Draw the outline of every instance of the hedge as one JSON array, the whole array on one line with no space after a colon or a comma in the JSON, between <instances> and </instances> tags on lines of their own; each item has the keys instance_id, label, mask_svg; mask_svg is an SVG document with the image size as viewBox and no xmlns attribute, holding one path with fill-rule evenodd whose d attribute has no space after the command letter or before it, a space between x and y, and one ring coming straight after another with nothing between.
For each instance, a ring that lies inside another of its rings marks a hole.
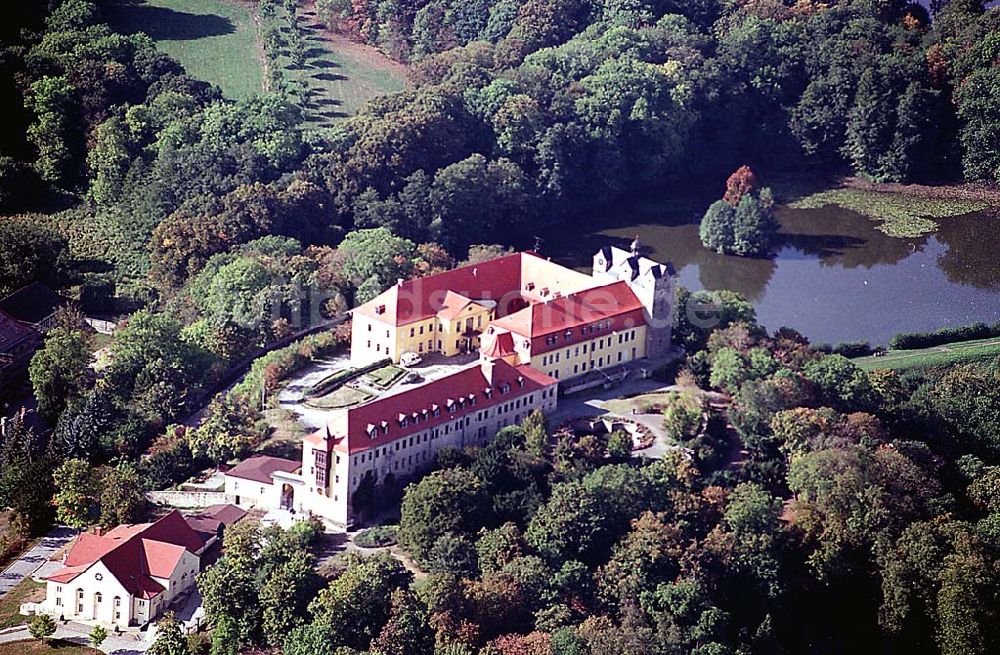
<instances>
[{"instance_id":1,"label":"hedge","mask_svg":"<svg viewBox=\"0 0 1000 655\"><path fill-rule=\"evenodd\" d=\"M269 392L274 391L281 380L312 363L314 358L330 353L349 342L349 332L345 337L345 330L337 329L321 332L307 336L285 347L269 352L255 360L241 382L232 389L232 393L255 399L261 397L262 386Z\"/></svg>"},{"instance_id":2,"label":"hedge","mask_svg":"<svg viewBox=\"0 0 1000 655\"><path fill-rule=\"evenodd\" d=\"M835 345L823 344L814 345L813 349L819 352L830 354L838 354L848 358L857 358L871 355L877 350L867 341L859 340L857 341L849 341L839 342Z\"/></svg>"},{"instance_id":3,"label":"hedge","mask_svg":"<svg viewBox=\"0 0 1000 655\"><path fill-rule=\"evenodd\" d=\"M333 373L311 387L304 395L308 398L313 398L325 395L346 383L360 376L391 364L391 359L385 358L362 367L347 369Z\"/></svg>"},{"instance_id":4,"label":"hedge","mask_svg":"<svg viewBox=\"0 0 1000 655\"><path fill-rule=\"evenodd\" d=\"M908 350L932 347L954 342L958 342L1000 337L1000 323L990 326L981 322L977 322L970 325L948 328L944 328L931 332L902 333L895 336L890 340L890 348L898 350Z\"/></svg>"}]
</instances>

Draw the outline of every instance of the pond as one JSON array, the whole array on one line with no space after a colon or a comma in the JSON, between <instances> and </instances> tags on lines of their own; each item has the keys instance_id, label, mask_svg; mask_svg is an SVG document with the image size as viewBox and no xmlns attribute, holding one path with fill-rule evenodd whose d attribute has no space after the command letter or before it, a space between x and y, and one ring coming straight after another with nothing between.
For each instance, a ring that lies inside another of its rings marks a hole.
<instances>
[{"instance_id":1,"label":"pond","mask_svg":"<svg viewBox=\"0 0 1000 655\"><path fill-rule=\"evenodd\" d=\"M638 234L645 254L658 261L673 261L680 284L690 289L730 289L741 293L754 303L760 322L771 330L784 326L798 330L815 343L861 340L884 344L898 332L931 330L979 321L1000 322L1000 221L992 214L984 213L939 220L940 228L934 235L903 239L890 237L876 229L872 219L831 205L820 209L777 208L781 230L775 256L769 259L740 258L707 251L700 243L697 223L708 202L685 200L639 201L602 212L586 227L559 225L542 233L543 253L568 266L589 271L592 253L607 243L625 248Z\"/></svg>"}]
</instances>

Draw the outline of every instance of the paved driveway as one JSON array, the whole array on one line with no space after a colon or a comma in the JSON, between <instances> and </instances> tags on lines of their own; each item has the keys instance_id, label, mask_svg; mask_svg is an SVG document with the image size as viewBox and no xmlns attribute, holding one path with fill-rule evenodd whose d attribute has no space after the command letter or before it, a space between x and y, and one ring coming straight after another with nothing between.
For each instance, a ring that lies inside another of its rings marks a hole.
<instances>
[{"instance_id":1,"label":"paved driveway","mask_svg":"<svg viewBox=\"0 0 1000 655\"><path fill-rule=\"evenodd\" d=\"M30 549L8 567L0 576L0 596L4 595L24 579L32 575L39 569L46 564L54 553L72 540L77 533L72 529L64 526L60 526L55 528Z\"/></svg>"}]
</instances>

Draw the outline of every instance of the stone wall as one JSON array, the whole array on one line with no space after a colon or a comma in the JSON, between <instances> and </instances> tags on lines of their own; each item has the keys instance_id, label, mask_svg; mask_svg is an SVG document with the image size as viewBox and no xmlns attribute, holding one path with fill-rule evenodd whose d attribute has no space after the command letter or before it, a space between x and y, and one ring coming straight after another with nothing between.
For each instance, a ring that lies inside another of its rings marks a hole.
<instances>
[{"instance_id":1,"label":"stone wall","mask_svg":"<svg viewBox=\"0 0 1000 655\"><path fill-rule=\"evenodd\" d=\"M221 492L172 491L151 491L146 493L146 497L151 503L180 508L197 508L220 504L235 504L236 500L235 496Z\"/></svg>"}]
</instances>

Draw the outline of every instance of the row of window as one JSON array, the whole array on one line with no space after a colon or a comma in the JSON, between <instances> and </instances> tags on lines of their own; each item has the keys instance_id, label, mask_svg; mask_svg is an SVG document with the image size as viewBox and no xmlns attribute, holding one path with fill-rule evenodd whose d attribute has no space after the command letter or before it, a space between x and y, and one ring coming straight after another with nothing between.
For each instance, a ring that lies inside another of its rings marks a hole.
<instances>
[{"instance_id":1,"label":"row of window","mask_svg":"<svg viewBox=\"0 0 1000 655\"><path fill-rule=\"evenodd\" d=\"M592 360L578 364L573 364L573 375L581 374L589 370L604 367L606 362L609 366L614 363L610 355L606 359L602 356L596 360ZM559 369L552 369L546 373L551 377L558 379L560 378L560 373ZM622 363L625 359L623 350L617 353L617 363ZM635 359L637 354L636 348L631 348L631 356L627 359L630 361Z\"/></svg>"},{"instance_id":2,"label":"row of window","mask_svg":"<svg viewBox=\"0 0 1000 655\"><path fill-rule=\"evenodd\" d=\"M609 347L613 344L613 338L609 337L589 342L589 352L594 352ZM541 361L541 366L547 366L554 363L559 363L561 356L561 352L554 353L542 356ZM631 330L627 332L623 332L618 335L618 343L621 344L626 342L635 340L636 336L636 330ZM574 348L573 357L578 357L581 353L588 354L588 343ZM569 357L568 351L566 356Z\"/></svg>"},{"instance_id":3,"label":"row of window","mask_svg":"<svg viewBox=\"0 0 1000 655\"><path fill-rule=\"evenodd\" d=\"M399 451L426 443L443 435L447 435L464 427L470 427L471 417L467 417L420 434L415 435L352 457L352 467L365 462L376 462L380 458ZM535 395L531 394L497 406L494 416L499 417L504 414L528 408L535 403ZM398 469L400 461L412 461L415 456L422 462L427 458L427 451L416 455L406 455L407 459L399 459L394 461L393 470ZM491 417L490 409L477 412L476 419L479 424ZM540 395L542 399L553 397L555 389L543 389ZM351 487L356 488L362 476L356 473L351 476ZM476 435L481 439L485 437L486 426L480 426ZM510 418L502 418L498 428L511 424ZM521 414L517 413L514 422L520 420ZM339 484L339 475L336 480ZM387 464L384 470L388 470Z\"/></svg>"},{"instance_id":4,"label":"row of window","mask_svg":"<svg viewBox=\"0 0 1000 655\"><path fill-rule=\"evenodd\" d=\"M584 326L580 328L580 332L581 336L587 336L588 334L597 333L603 330L611 329L612 321L608 320L596 323L590 326ZM546 337L546 345L553 345L559 342L559 334L553 334ZM564 342L571 342L574 336L574 330L568 329L562 334Z\"/></svg>"}]
</instances>

